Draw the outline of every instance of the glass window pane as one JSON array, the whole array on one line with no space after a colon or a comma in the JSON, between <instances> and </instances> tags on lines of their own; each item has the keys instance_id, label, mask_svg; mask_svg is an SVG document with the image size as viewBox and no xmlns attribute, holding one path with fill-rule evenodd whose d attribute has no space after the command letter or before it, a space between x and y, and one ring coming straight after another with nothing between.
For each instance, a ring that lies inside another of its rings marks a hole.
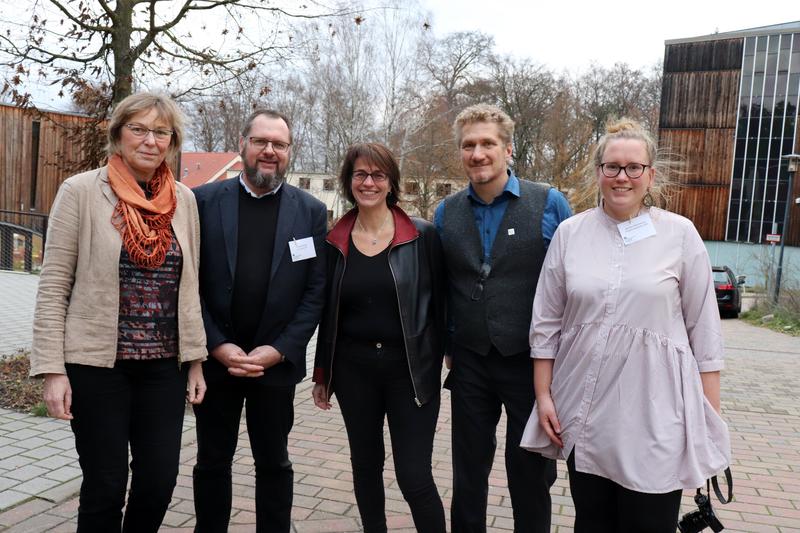
<instances>
[{"instance_id":1,"label":"glass window pane","mask_svg":"<svg viewBox=\"0 0 800 533\"><path fill-rule=\"evenodd\" d=\"M800 72L789 75L789 86L788 95L793 96L798 96L798 85L800 82Z\"/></svg>"},{"instance_id":2,"label":"glass window pane","mask_svg":"<svg viewBox=\"0 0 800 533\"><path fill-rule=\"evenodd\" d=\"M767 75L765 81L765 85L764 94L770 96L775 95L776 86L775 88L776 80L776 75Z\"/></svg>"},{"instance_id":3,"label":"glass window pane","mask_svg":"<svg viewBox=\"0 0 800 533\"><path fill-rule=\"evenodd\" d=\"M770 53L775 52L779 49L779 35L770 35L772 36L768 36L768 48Z\"/></svg>"},{"instance_id":4,"label":"glass window pane","mask_svg":"<svg viewBox=\"0 0 800 533\"><path fill-rule=\"evenodd\" d=\"M790 64L789 69L791 73L795 73L800 72L800 50L795 50L792 54L791 60ZM797 46L794 47L797 48Z\"/></svg>"},{"instance_id":5,"label":"glass window pane","mask_svg":"<svg viewBox=\"0 0 800 533\"><path fill-rule=\"evenodd\" d=\"M785 73L780 73L777 77L777 84L776 95L785 95L787 87L786 86L788 79L788 75Z\"/></svg>"},{"instance_id":6,"label":"glass window pane","mask_svg":"<svg viewBox=\"0 0 800 533\"><path fill-rule=\"evenodd\" d=\"M745 39L745 52L744 52L746 56L751 56L754 54L755 38L756 37L750 37Z\"/></svg>"},{"instance_id":7,"label":"glass window pane","mask_svg":"<svg viewBox=\"0 0 800 533\"><path fill-rule=\"evenodd\" d=\"M741 98L749 98L750 92L751 94L752 75L745 75L742 79L742 91Z\"/></svg>"},{"instance_id":8,"label":"glass window pane","mask_svg":"<svg viewBox=\"0 0 800 533\"><path fill-rule=\"evenodd\" d=\"M760 97L763 93L764 76L763 73L757 73L754 77L753 87L752 90L752 95L755 97Z\"/></svg>"},{"instance_id":9,"label":"glass window pane","mask_svg":"<svg viewBox=\"0 0 800 533\"><path fill-rule=\"evenodd\" d=\"M749 75L752 71L754 62L754 57L751 55L746 55L743 60L742 67L742 72L743 72Z\"/></svg>"},{"instance_id":10,"label":"glass window pane","mask_svg":"<svg viewBox=\"0 0 800 533\"><path fill-rule=\"evenodd\" d=\"M767 57L767 63L766 72L770 74L775 73L777 69L778 59L778 53L770 53Z\"/></svg>"},{"instance_id":11,"label":"glass window pane","mask_svg":"<svg viewBox=\"0 0 800 533\"><path fill-rule=\"evenodd\" d=\"M781 50L779 54L779 61L778 72L786 72L788 69L790 58L791 57L790 50Z\"/></svg>"}]
</instances>

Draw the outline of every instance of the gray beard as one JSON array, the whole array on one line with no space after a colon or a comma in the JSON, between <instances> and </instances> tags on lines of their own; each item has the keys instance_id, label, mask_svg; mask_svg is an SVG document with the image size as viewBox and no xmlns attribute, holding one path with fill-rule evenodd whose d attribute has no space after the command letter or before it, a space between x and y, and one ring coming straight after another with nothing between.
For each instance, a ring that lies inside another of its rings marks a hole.
<instances>
[{"instance_id":1,"label":"gray beard","mask_svg":"<svg viewBox=\"0 0 800 533\"><path fill-rule=\"evenodd\" d=\"M245 165L245 173L248 179L255 187L271 191L278 187L284 180L285 174L278 172L267 174L260 172L256 168Z\"/></svg>"}]
</instances>

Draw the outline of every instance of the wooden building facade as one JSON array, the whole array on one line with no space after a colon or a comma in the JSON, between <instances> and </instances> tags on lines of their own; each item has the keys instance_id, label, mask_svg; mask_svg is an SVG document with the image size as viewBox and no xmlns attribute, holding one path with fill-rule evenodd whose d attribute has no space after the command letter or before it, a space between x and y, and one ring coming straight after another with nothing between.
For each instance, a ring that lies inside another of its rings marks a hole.
<instances>
[{"instance_id":1,"label":"wooden building facade","mask_svg":"<svg viewBox=\"0 0 800 533\"><path fill-rule=\"evenodd\" d=\"M684 162L681 185L671 208L692 219L704 240L755 243L765 243L767 233L787 234L782 227L788 181L787 163L782 155L800 152L800 122L798 118L798 101L800 89L800 22L687 39L671 40L666 43L660 119L659 145ZM786 243L800 247L800 210L793 204L788 207L794 209ZM800 197L800 175L794 181L792 198Z\"/></svg>"},{"instance_id":2,"label":"wooden building facade","mask_svg":"<svg viewBox=\"0 0 800 533\"><path fill-rule=\"evenodd\" d=\"M83 116L52 112L37 112L8 105L0 104L0 210L12 211L48 213L60 184L69 176L87 168L82 162L86 160L86 148L78 132L94 124L93 119ZM104 138L105 132L97 131L97 139Z\"/></svg>"}]
</instances>

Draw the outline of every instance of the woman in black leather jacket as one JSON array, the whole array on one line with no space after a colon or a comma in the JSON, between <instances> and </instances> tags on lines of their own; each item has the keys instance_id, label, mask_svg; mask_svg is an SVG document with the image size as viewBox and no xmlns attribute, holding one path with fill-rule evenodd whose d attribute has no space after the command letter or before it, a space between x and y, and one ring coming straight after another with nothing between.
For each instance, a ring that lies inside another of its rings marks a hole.
<instances>
[{"instance_id":1,"label":"woman in black leather jacket","mask_svg":"<svg viewBox=\"0 0 800 533\"><path fill-rule=\"evenodd\" d=\"M346 155L339 178L343 193L356 207L343 216L328 235L328 280L326 305L318 335L313 394L316 406L328 410L334 389L340 405L349 439L355 493L365 533L386 532L383 468L385 456L383 434L384 417L388 418L397 480L419 532L445 532L444 509L430 470L433 440L440 404L440 383L444 336L443 274L440 240L431 222L409 216L396 205L399 193L399 168L389 148L375 143L354 144Z\"/></svg>"}]
</instances>

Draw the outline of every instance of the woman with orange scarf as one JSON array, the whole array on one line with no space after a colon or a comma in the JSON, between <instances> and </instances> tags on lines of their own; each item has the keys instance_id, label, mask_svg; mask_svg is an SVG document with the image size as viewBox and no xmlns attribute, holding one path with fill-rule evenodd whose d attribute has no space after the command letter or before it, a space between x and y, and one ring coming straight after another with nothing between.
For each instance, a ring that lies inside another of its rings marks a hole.
<instances>
[{"instance_id":1,"label":"woman with orange scarf","mask_svg":"<svg viewBox=\"0 0 800 533\"><path fill-rule=\"evenodd\" d=\"M143 93L130 96L118 104L108 124L108 166L68 178L60 188L50 212L44 261L37 296L30 375L44 377L44 399L50 416L70 421L83 474L78 515L78 532L157 532L168 507L177 478L185 401L201 403L206 390L201 364L207 354L198 287L199 224L195 200L190 190L175 180L167 162L177 154L183 138L183 117L175 102L162 95ZM128 473L128 447L130 451L131 486L123 521Z\"/></svg>"}]
</instances>

